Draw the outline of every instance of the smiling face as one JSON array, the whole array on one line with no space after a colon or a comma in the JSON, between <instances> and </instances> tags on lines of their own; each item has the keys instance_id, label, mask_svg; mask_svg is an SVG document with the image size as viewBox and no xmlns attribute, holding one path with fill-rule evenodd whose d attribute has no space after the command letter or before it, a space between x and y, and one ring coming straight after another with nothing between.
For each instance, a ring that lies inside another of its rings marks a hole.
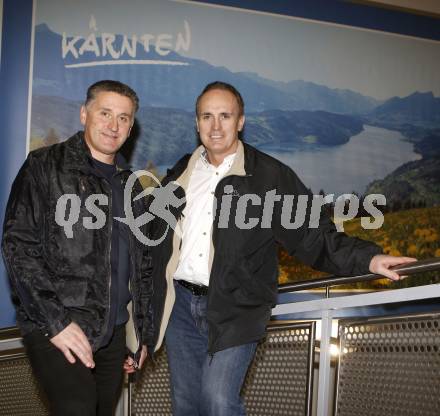
<instances>
[{"instance_id":1,"label":"smiling face","mask_svg":"<svg viewBox=\"0 0 440 416\"><path fill-rule=\"evenodd\" d=\"M235 153L238 145L238 133L242 130L245 119L240 110L236 97L230 91L219 89L212 89L205 93L200 99L196 123L200 138L202 143L206 149L210 163L216 166L220 165L226 156Z\"/></svg>"},{"instance_id":2,"label":"smiling face","mask_svg":"<svg viewBox=\"0 0 440 416\"><path fill-rule=\"evenodd\" d=\"M129 97L114 92L102 91L97 93L95 98L89 102L86 106L82 106L80 112L80 120L84 127L85 139L90 150L93 158L105 163L113 163L115 155L120 148L125 142L130 133L131 128L134 122L135 105Z\"/></svg>"}]
</instances>

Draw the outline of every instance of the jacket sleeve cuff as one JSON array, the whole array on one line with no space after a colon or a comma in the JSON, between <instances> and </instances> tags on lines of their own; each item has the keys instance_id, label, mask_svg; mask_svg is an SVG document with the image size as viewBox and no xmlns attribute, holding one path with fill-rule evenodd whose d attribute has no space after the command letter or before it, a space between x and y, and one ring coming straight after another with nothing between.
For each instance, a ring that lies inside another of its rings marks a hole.
<instances>
[{"instance_id":1,"label":"jacket sleeve cuff","mask_svg":"<svg viewBox=\"0 0 440 416\"><path fill-rule=\"evenodd\" d=\"M382 254L383 254L383 252L382 248L376 245L372 250L371 250L369 255L362 256L362 257L359 263L360 269L360 274L367 274L371 273L369 268L372 258L377 255Z\"/></svg>"},{"instance_id":2,"label":"jacket sleeve cuff","mask_svg":"<svg viewBox=\"0 0 440 416\"><path fill-rule=\"evenodd\" d=\"M61 319L56 320L49 323L48 326L43 329L44 331L44 335L48 337L49 338L51 338L55 336L67 327L72 321L68 316L66 316Z\"/></svg>"}]
</instances>

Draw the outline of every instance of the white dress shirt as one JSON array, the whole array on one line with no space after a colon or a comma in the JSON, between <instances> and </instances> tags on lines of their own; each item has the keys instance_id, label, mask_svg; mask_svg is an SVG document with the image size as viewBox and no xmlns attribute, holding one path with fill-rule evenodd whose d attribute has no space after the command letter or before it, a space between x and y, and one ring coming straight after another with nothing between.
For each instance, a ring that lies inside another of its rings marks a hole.
<instances>
[{"instance_id":1,"label":"white dress shirt","mask_svg":"<svg viewBox=\"0 0 440 416\"><path fill-rule=\"evenodd\" d=\"M177 280L184 280L196 284L209 286L209 257L211 245L211 237L214 213L214 192L217 185L231 167L235 157L235 153L227 156L218 167L211 165L207 159L205 150L197 161L190 178L188 188L186 192L186 205L183 211L182 232L182 243L179 261L174 277Z\"/></svg>"}]
</instances>

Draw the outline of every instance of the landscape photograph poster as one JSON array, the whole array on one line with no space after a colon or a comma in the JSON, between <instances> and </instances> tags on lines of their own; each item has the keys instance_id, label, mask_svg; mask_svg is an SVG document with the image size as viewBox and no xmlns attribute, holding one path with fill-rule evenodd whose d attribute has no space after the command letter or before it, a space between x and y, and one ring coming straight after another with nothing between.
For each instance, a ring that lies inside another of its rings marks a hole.
<instances>
[{"instance_id":1,"label":"landscape photograph poster","mask_svg":"<svg viewBox=\"0 0 440 416\"><path fill-rule=\"evenodd\" d=\"M195 128L195 100L205 85L217 80L233 84L244 97L246 119L243 140L291 167L314 195L328 196L328 208L336 223L342 219L334 215L334 202L343 195L353 194L360 203L357 216L343 225L345 233L377 242L388 254L413 256L422 259L440 255L440 42L349 26L187 1L136 0L125 3L113 0L66 1L37 0L34 9L29 150L63 141L82 128L79 121L79 112L88 86L101 79L116 79L128 84L138 93L140 100L133 137L126 152L133 169L146 169L160 178L185 154L192 152L199 142ZM301 264L280 249L280 282L300 280L322 275ZM371 194L383 194L387 202L377 207L384 215L384 223L377 229L365 229L361 223L365 198ZM428 274L419 278L398 282L401 286L433 282L436 276ZM383 287L388 284L384 279L373 284Z\"/></svg>"}]
</instances>

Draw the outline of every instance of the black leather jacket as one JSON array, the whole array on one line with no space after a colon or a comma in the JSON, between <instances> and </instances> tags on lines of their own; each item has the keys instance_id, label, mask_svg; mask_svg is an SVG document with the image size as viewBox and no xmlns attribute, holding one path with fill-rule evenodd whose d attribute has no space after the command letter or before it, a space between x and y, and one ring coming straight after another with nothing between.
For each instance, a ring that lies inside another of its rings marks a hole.
<instances>
[{"instance_id":1,"label":"black leather jacket","mask_svg":"<svg viewBox=\"0 0 440 416\"><path fill-rule=\"evenodd\" d=\"M209 352L213 353L234 346L259 340L264 337L267 323L271 315L271 309L277 303L278 285L278 257L277 243L282 245L290 254L316 269L339 275L352 275L368 273L370 259L383 251L374 243L347 236L342 232L337 232L334 224L324 211L320 217L319 226L315 228L308 227L310 215L310 205L303 225L295 229L286 229L280 223L282 202L275 203L270 226L238 227L235 221L239 197L250 194L261 197L261 203L248 201L245 222L264 217L264 198L267 193L275 191L279 196L293 195L296 202L298 195L312 195L290 168L269 156L244 143L238 150L231 170L218 184L215 191L217 202L212 234L213 256L209 284L207 318L209 326ZM165 302L165 295L173 290L170 280L175 270L171 265L174 252L179 251L179 241L173 243L173 233L164 221L156 220L151 235L157 240L167 234L161 244L153 248L154 264L153 274L155 287L154 302L155 322L161 322L162 327L166 326L169 315L168 306L171 302ZM191 155L187 155L178 162L163 181L163 186L175 180L182 181L182 174L188 175ZM225 222L221 212L223 198L230 201L229 224L219 224L220 219ZM156 323L156 350L161 343L164 330ZM180 219L184 206L170 209L175 217ZM185 189L179 186L173 191L179 199L185 196ZM232 186L233 192L225 193L225 185Z\"/></svg>"},{"instance_id":2,"label":"black leather jacket","mask_svg":"<svg viewBox=\"0 0 440 416\"><path fill-rule=\"evenodd\" d=\"M91 155L83 137L83 132L79 132L65 142L31 152L14 181L5 215L2 246L4 258L11 284L12 299L16 307L18 324L24 335L36 329L43 331L49 337L53 337L73 321L80 326L88 338L93 350L99 347L108 326L111 276L110 254L112 218L110 185L103 179L96 176L91 163ZM153 334L151 300L152 293L151 258L149 249L138 241L130 232L130 236L132 313L138 351L141 344L152 346ZM85 201L92 194L107 195L108 204L95 204L105 215L105 225L98 229L91 229L98 219L86 207ZM57 204L61 195L72 194L81 202L78 217L72 209L56 219ZM146 210L143 199L131 203L135 218ZM70 217L75 224L71 227L71 238L62 223ZM120 173L124 185L131 172L123 167ZM140 193L142 189L138 181L131 194ZM124 160L117 154L117 166L120 170ZM89 225L85 228L84 219Z\"/></svg>"}]
</instances>

